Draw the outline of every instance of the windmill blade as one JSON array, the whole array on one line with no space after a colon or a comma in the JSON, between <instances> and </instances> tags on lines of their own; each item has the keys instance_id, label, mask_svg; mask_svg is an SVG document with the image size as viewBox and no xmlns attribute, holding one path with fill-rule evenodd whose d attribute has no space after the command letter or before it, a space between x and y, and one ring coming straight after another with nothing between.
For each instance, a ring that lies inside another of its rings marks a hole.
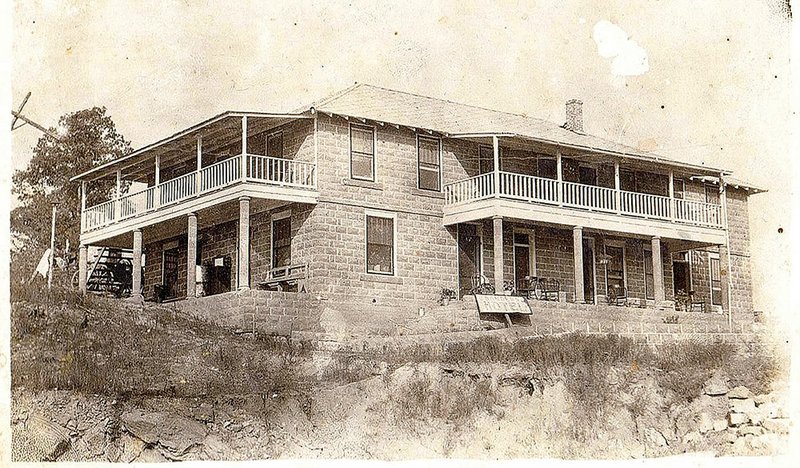
<instances>
[{"instance_id":1,"label":"windmill blade","mask_svg":"<svg viewBox=\"0 0 800 468\"><path fill-rule=\"evenodd\" d=\"M31 92L28 92L22 102L17 111L17 114L20 114L31 95ZM12 132L15 128L15 125L19 116L15 115L14 116L13 120L12 118L11 128Z\"/></svg>"},{"instance_id":2,"label":"windmill blade","mask_svg":"<svg viewBox=\"0 0 800 468\"><path fill-rule=\"evenodd\" d=\"M42 132L50 136L59 141L61 140L61 137L56 134L24 116L15 111L11 111L13 116L36 128Z\"/></svg>"}]
</instances>

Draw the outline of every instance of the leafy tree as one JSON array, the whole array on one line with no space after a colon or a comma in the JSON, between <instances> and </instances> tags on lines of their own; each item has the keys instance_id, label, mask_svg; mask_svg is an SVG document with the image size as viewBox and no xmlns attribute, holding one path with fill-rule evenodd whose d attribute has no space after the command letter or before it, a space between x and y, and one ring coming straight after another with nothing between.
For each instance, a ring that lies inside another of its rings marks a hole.
<instances>
[{"instance_id":1,"label":"leafy tree","mask_svg":"<svg viewBox=\"0 0 800 468\"><path fill-rule=\"evenodd\" d=\"M11 257L28 263L49 246L52 202L59 202L57 224L57 244L63 247L65 239L69 239L71 246L78 246L80 230L80 182L69 182L70 178L100 164L121 157L131 151L131 144L117 130L105 107L94 107L64 115L59 120L58 127L51 131L61 136L60 141L44 133L33 149L33 156L27 168L16 172L13 177L12 194L16 196L20 205L11 212L11 233L15 240L16 255ZM108 196L114 183L108 182L92 184L87 203L91 205Z\"/></svg>"}]
</instances>

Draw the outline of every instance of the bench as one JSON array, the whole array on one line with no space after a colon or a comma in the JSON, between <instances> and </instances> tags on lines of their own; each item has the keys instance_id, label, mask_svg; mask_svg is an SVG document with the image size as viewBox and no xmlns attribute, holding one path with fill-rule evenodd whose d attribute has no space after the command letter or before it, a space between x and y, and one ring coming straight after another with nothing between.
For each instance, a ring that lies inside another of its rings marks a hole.
<instances>
[{"instance_id":1,"label":"bench","mask_svg":"<svg viewBox=\"0 0 800 468\"><path fill-rule=\"evenodd\" d=\"M546 301L560 301L560 281L553 278L531 277L526 277L519 282L521 283L517 290L519 294L529 299L533 298Z\"/></svg>"},{"instance_id":2,"label":"bench","mask_svg":"<svg viewBox=\"0 0 800 468\"><path fill-rule=\"evenodd\" d=\"M269 270L267 279L258 283L261 288L270 290L287 291L306 292L305 281L308 275L308 264L296 264L274 268Z\"/></svg>"}]
</instances>

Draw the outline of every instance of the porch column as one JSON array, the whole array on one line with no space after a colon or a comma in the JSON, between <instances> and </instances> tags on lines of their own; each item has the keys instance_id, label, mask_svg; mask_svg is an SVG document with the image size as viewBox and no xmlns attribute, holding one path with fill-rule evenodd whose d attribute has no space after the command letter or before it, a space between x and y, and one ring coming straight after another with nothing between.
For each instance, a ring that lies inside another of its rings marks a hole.
<instances>
[{"instance_id":1,"label":"porch column","mask_svg":"<svg viewBox=\"0 0 800 468\"><path fill-rule=\"evenodd\" d=\"M732 316L730 306L730 255L728 245L719 245L719 261L720 277L721 299L723 311L726 313L728 317L729 325L732 325Z\"/></svg>"},{"instance_id":2,"label":"porch column","mask_svg":"<svg viewBox=\"0 0 800 468\"><path fill-rule=\"evenodd\" d=\"M495 134L492 138L493 144L493 168L494 194L495 198L500 196L500 179L499 166L500 162L499 155L499 139Z\"/></svg>"},{"instance_id":3,"label":"porch column","mask_svg":"<svg viewBox=\"0 0 800 468\"><path fill-rule=\"evenodd\" d=\"M85 210L86 212L87 192L87 185L86 181L81 181L81 196L80 194L81 201L81 232L86 229L86 217Z\"/></svg>"},{"instance_id":4,"label":"porch column","mask_svg":"<svg viewBox=\"0 0 800 468\"><path fill-rule=\"evenodd\" d=\"M669 175L669 199L670 197L669 204L669 210L670 220L675 223L676 213L676 203L674 195L674 171L670 170Z\"/></svg>"},{"instance_id":5,"label":"porch column","mask_svg":"<svg viewBox=\"0 0 800 468\"><path fill-rule=\"evenodd\" d=\"M196 142L196 193L200 192L202 187L201 184L201 179L202 157L202 136L198 136Z\"/></svg>"},{"instance_id":6,"label":"porch column","mask_svg":"<svg viewBox=\"0 0 800 468\"><path fill-rule=\"evenodd\" d=\"M614 166L614 172L615 194L615 205L617 213L621 213L621 208L620 175L620 166L618 161L615 161Z\"/></svg>"},{"instance_id":7,"label":"porch column","mask_svg":"<svg viewBox=\"0 0 800 468\"><path fill-rule=\"evenodd\" d=\"M654 236L651 240L651 250L653 277L654 293L654 297L657 304L666 300L665 293L661 252L661 244L660 237Z\"/></svg>"},{"instance_id":8,"label":"porch column","mask_svg":"<svg viewBox=\"0 0 800 468\"><path fill-rule=\"evenodd\" d=\"M196 267L197 245L197 218L195 213L189 213L187 217L187 267L186 284L187 298L194 297L196 296Z\"/></svg>"},{"instance_id":9,"label":"porch column","mask_svg":"<svg viewBox=\"0 0 800 468\"><path fill-rule=\"evenodd\" d=\"M584 303L584 286L583 251L583 229L580 225L573 228L573 242L574 264L575 295L574 302L576 303Z\"/></svg>"},{"instance_id":10,"label":"porch column","mask_svg":"<svg viewBox=\"0 0 800 468\"><path fill-rule=\"evenodd\" d=\"M80 293L86 293L87 273L87 246L83 244L79 245L78 266L78 289Z\"/></svg>"},{"instance_id":11,"label":"porch column","mask_svg":"<svg viewBox=\"0 0 800 468\"><path fill-rule=\"evenodd\" d=\"M116 172L116 177L115 200L114 204L115 206L114 215L113 219L117 220L121 218L121 171L119 168Z\"/></svg>"},{"instance_id":12,"label":"porch column","mask_svg":"<svg viewBox=\"0 0 800 468\"><path fill-rule=\"evenodd\" d=\"M247 116L242 116L242 148L240 172L240 176L241 180L245 180L247 176L247 142L248 124L248 120Z\"/></svg>"},{"instance_id":13,"label":"porch column","mask_svg":"<svg viewBox=\"0 0 800 468\"><path fill-rule=\"evenodd\" d=\"M494 282L496 294L501 294L503 291L504 283L503 260L503 218L498 216L493 217L493 241L494 263Z\"/></svg>"},{"instance_id":14,"label":"porch column","mask_svg":"<svg viewBox=\"0 0 800 468\"><path fill-rule=\"evenodd\" d=\"M560 206L563 202L563 178L562 159L562 155L559 149L556 154L557 184L557 199Z\"/></svg>"},{"instance_id":15,"label":"porch column","mask_svg":"<svg viewBox=\"0 0 800 468\"><path fill-rule=\"evenodd\" d=\"M142 273L141 269L142 249L142 232L139 228L133 231L133 244L132 273L132 285L131 298L135 298L142 299Z\"/></svg>"},{"instance_id":16,"label":"porch column","mask_svg":"<svg viewBox=\"0 0 800 468\"><path fill-rule=\"evenodd\" d=\"M249 271L250 253L250 197L244 196L239 198L239 230L238 267L238 289L243 290L250 289L250 276Z\"/></svg>"}]
</instances>

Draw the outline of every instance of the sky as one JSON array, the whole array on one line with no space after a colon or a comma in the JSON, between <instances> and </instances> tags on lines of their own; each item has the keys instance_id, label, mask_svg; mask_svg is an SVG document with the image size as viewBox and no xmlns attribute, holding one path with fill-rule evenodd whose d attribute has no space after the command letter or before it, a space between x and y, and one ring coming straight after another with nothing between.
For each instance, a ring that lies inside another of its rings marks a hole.
<instances>
[{"instance_id":1,"label":"sky","mask_svg":"<svg viewBox=\"0 0 800 468\"><path fill-rule=\"evenodd\" d=\"M23 113L46 126L54 125L62 114L94 106L106 106L119 131L138 148L225 110L283 111L293 109L360 82L563 122L565 100L582 99L585 131L679 160L734 170L734 176L770 191L751 198L750 215L756 309L769 312L792 308L788 270L793 165L789 153L789 54L790 26L779 0L644 1L632 2L601 1L471 2L408 1L391 5L357 1L342 2L58 1L27 0L12 3L11 100L16 107L29 90L33 94ZM25 168L39 134L28 125L12 133L11 148L13 170Z\"/></svg>"}]
</instances>

